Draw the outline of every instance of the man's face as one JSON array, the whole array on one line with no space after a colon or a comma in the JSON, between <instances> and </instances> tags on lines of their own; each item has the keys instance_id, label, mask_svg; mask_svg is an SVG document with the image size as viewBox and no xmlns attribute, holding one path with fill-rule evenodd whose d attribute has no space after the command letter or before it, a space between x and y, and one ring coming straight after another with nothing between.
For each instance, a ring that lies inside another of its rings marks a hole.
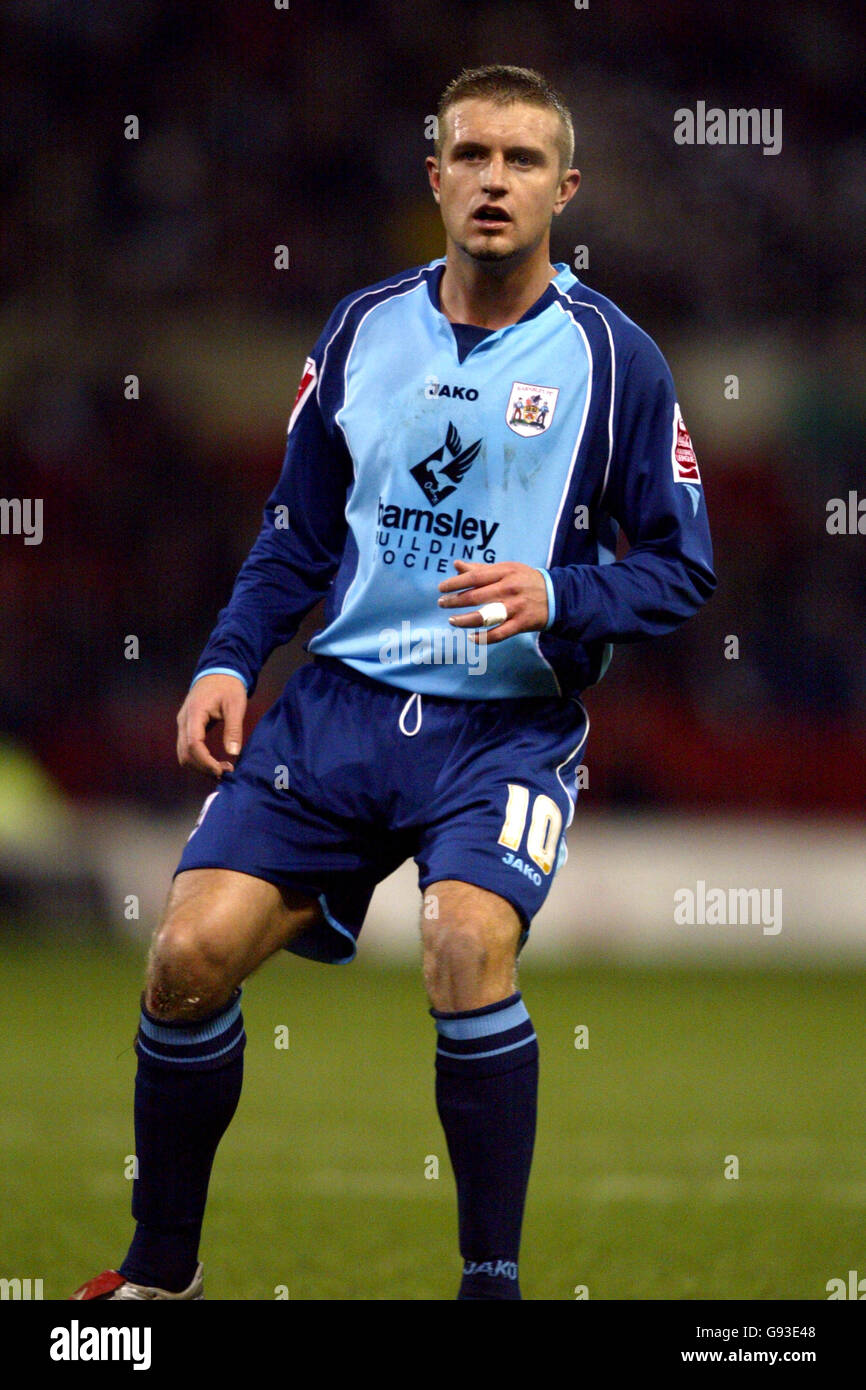
<instances>
[{"instance_id":1,"label":"man's face","mask_svg":"<svg viewBox=\"0 0 866 1390\"><path fill-rule=\"evenodd\" d=\"M525 260L549 235L550 222L576 192L580 177L576 169L560 173L559 118L555 111L519 101L501 106L480 98L470 98L456 103L444 114L440 159L427 158L428 173L449 240L475 260L491 263Z\"/></svg>"}]
</instances>

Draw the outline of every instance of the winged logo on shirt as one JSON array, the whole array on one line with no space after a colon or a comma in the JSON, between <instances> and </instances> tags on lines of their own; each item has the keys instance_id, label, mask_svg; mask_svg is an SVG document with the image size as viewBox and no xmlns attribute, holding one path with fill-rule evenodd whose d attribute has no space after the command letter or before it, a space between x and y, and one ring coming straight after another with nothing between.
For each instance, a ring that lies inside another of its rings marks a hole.
<instances>
[{"instance_id":1,"label":"winged logo on shirt","mask_svg":"<svg viewBox=\"0 0 866 1390\"><path fill-rule=\"evenodd\" d=\"M431 505L435 506L454 491L478 455L483 440L479 439L464 449L458 432L453 423L449 422L445 443L409 470L418 483Z\"/></svg>"}]
</instances>

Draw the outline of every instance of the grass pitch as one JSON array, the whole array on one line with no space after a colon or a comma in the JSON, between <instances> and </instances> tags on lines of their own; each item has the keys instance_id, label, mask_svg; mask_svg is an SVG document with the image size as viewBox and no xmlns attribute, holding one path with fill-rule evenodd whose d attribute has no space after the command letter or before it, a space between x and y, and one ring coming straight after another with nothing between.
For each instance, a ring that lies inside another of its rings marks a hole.
<instances>
[{"instance_id":1,"label":"grass pitch","mask_svg":"<svg viewBox=\"0 0 866 1390\"><path fill-rule=\"evenodd\" d=\"M534 968L527 955L520 981L541 1045L540 1121L524 1234L520 1280L527 1300L572 1300L583 1286L592 1300L826 1299L826 1281L866 1267L866 1074L863 1067L865 975L849 973L709 973L576 967L555 972ZM270 962L246 987L243 1004L248 1036L244 1095L217 1157L202 1247L209 1300L451 1300L459 1278L453 1181L433 1099L434 1030L417 973L363 966L321 967L283 956ZM0 1245L0 1276L43 1279L45 1298L63 1299L84 1279L121 1260L130 1234L133 1050L144 951L7 946L0 960L0 1162L4 1191Z\"/></svg>"}]
</instances>

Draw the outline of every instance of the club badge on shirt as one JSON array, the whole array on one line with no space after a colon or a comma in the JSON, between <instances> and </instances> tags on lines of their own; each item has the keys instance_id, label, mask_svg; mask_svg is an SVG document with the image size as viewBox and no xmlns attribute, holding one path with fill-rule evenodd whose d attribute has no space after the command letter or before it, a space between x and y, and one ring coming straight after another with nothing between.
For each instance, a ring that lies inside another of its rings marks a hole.
<instances>
[{"instance_id":1,"label":"club badge on shirt","mask_svg":"<svg viewBox=\"0 0 866 1390\"><path fill-rule=\"evenodd\" d=\"M513 382L506 410L506 421L512 431L524 437L541 436L551 425L560 389L518 382Z\"/></svg>"}]
</instances>

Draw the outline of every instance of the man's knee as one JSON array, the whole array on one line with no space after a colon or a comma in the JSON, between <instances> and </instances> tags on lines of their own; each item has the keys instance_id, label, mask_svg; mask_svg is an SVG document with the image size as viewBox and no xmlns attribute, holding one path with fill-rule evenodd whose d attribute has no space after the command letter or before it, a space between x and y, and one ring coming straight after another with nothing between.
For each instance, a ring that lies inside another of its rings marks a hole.
<instances>
[{"instance_id":1,"label":"man's knee","mask_svg":"<svg viewBox=\"0 0 866 1390\"><path fill-rule=\"evenodd\" d=\"M169 913L156 933L149 956L145 1001L150 1014L168 1021L193 1021L212 1012L228 1000L236 985L233 955L225 932L210 912L206 922L198 915L187 910L174 915Z\"/></svg>"},{"instance_id":2,"label":"man's knee","mask_svg":"<svg viewBox=\"0 0 866 1390\"><path fill-rule=\"evenodd\" d=\"M495 895L461 885L453 893L442 890L438 895L439 918L423 920L422 931L424 980L433 1007L448 1011L462 1011L495 1002L513 992L517 951L521 930L519 918L513 908Z\"/></svg>"},{"instance_id":3,"label":"man's knee","mask_svg":"<svg viewBox=\"0 0 866 1390\"><path fill-rule=\"evenodd\" d=\"M267 959L289 943L297 935L322 919L321 905L309 894L282 888L243 873L219 869L203 869L181 872L174 880L162 923L155 935L149 958L146 992L146 1007L157 1017L167 1020L196 1020L226 1004L235 988Z\"/></svg>"},{"instance_id":4,"label":"man's knee","mask_svg":"<svg viewBox=\"0 0 866 1390\"><path fill-rule=\"evenodd\" d=\"M430 968L435 972L453 975L482 975L489 966L493 944L490 940L490 934L481 924L445 922L425 930L424 949L425 957Z\"/></svg>"}]
</instances>

